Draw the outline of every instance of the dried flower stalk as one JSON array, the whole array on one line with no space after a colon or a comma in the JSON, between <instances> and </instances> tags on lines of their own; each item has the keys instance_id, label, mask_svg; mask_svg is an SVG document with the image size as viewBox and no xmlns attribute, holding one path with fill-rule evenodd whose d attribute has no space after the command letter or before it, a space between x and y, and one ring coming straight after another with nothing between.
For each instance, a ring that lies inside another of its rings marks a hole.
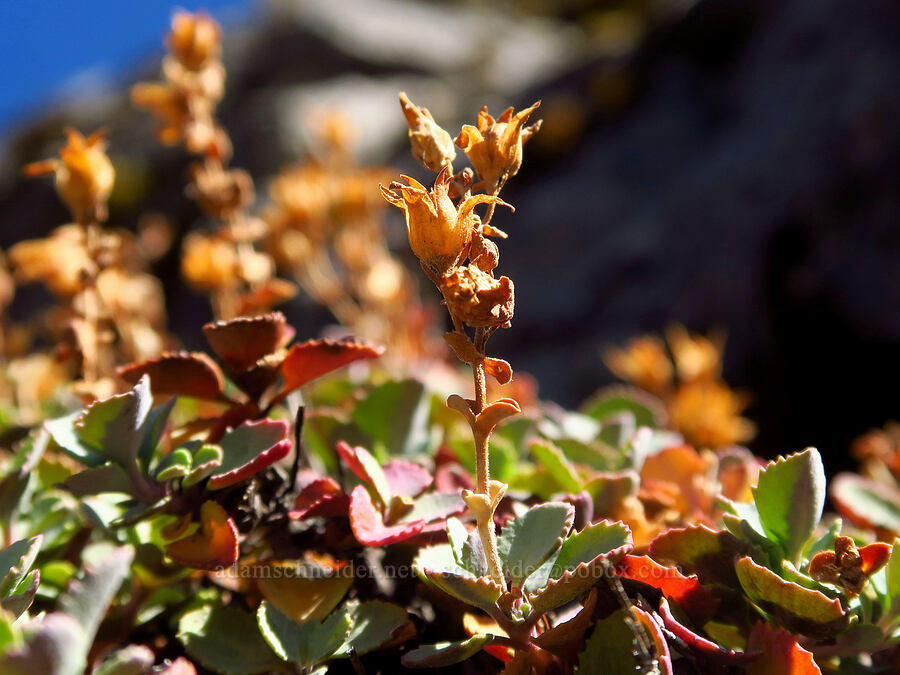
<instances>
[{"instance_id":1,"label":"dried flower stalk","mask_svg":"<svg viewBox=\"0 0 900 675\"><path fill-rule=\"evenodd\" d=\"M408 124L412 153L424 167L438 174L431 190L409 176L380 188L385 200L404 211L410 244L425 273L441 293L455 330L444 336L459 358L473 369L474 400L451 394L446 404L464 415L472 429L476 455L476 491L463 491L463 497L475 519L492 579L505 590L506 584L499 557L493 515L508 486L490 478L489 443L492 431L499 422L520 412L519 402L507 397L487 403L486 374L505 384L512 378L512 370L507 362L486 356L486 342L497 329L509 326L514 314L514 284L508 277L493 275L499 261L498 247L488 237L506 238L506 234L490 225L496 205L512 207L498 197L507 179L517 173L522 163L522 145L538 130L540 123L524 126L539 102L515 115L511 107L494 121L485 108L478 115L477 126L465 125L454 143L466 153L473 168L454 174L452 164L456 156L449 134L436 124L428 110L414 105L403 91L398 96ZM489 205L484 217L479 217L474 208L481 204Z\"/></svg>"}]
</instances>

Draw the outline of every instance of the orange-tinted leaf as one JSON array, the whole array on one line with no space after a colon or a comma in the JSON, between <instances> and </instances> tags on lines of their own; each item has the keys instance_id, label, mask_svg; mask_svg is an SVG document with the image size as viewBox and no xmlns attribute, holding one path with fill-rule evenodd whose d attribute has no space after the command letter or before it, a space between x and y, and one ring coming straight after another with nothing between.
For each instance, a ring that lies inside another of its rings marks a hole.
<instances>
[{"instance_id":1,"label":"orange-tinted leaf","mask_svg":"<svg viewBox=\"0 0 900 675\"><path fill-rule=\"evenodd\" d=\"M711 511L714 496L713 483L702 480L707 472L707 464L695 449L686 445L667 448L646 458L640 472L642 488L651 488L656 484L675 484L678 488L677 494L678 510L683 514L689 514L693 512L707 513Z\"/></svg>"},{"instance_id":2,"label":"orange-tinted leaf","mask_svg":"<svg viewBox=\"0 0 900 675\"><path fill-rule=\"evenodd\" d=\"M281 374L284 380L284 386L278 398L319 377L358 360L378 357L385 351L383 346L350 339L342 340L319 339L293 345L290 349L281 365Z\"/></svg>"},{"instance_id":3,"label":"orange-tinted leaf","mask_svg":"<svg viewBox=\"0 0 900 675\"><path fill-rule=\"evenodd\" d=\"M476 364L484 359L484 355L477 350L469 337L463 333L455 332L448 332L443 335L444 340L450 345L459 359L463 362L469 364Z\"/></svg>"},{"instance_id":4,"label":"orange-tinted leaf","mask_svg":"<svg viewBox=\"0 0 900 675\"><path fill-rule=\"evenodd\" d=\"M463 627L466 633L470 638L479 635L494 635L508 638L508 634L503 630L495 620L487 616L473 614L468 612L463 615ZM488 644L483 647L484 651L498 659L504 662L511 662L515 654L513 648L502 645L498 645Z\"/></svg>"},{"instance_id":5,"label":"orange-tinted leaf","mask_svg":"<svg viewBox=\"0 0 900 675\"><path fill-rule=\"evenodd\" d=\"M268 563L275 573L259 579L258 586L264 598L285 614L300 623L313 619L323 620L338 604L352 585L354 578L352 574L336 573L328 573L325 568L321 568L321 573L304 577L295 568L295 563L275 563Z\"/></svg>"},{"instance_id":6,"label":"orange-tinted leaf","mask_svg":"<svg viewBox=\"0 0 900 675\"><path fill-rule=\"evenodd\" d=\"M887 563L890 557L892 549L892 545L882 542L876 542L858 549L858 553L862 559L862 571L866 576L870 576L876 572Z\"/></svg>"},{"instance_id":7,"label":"orange-tinted leaf","mask_svg":"<svg viewBox=\"0 0 900 675\"><path fill-rule=\"evenodd\" d=\"M392 497L392 491L384 471L375 458L364 447L353 447L343 441L339 441L336 446L337 451L344 464L360 479L373 488L382 505L386 507L390 504Z\"/></svg>"},{"instance_id":8,"label":"orange-tinted leaf","mask_svg":"<svg viewBox=\"0 0 900 675\"><path fill-rule=\"evenodd\" d=\"M330 477L314 479L304 487L295 499L295 508L289 512L290 518L299 520L308 517L347 516L350 502L349 496L345 494L338 483Z\"/></svg>"},{"instance_id":9,"label":"orange-tinted leaf","mask_svg":"<svg viewBox=\"0 0 900 675\"><path fill-rule=\"evenodd\" d=\"M211 570L232 565L237 561L239 549L237 529L233 521L219 504L213 501L206 501L201 508L201 527L197 532L183 539L167 544L166 554L175 561L183 565L199 569Z\"/></svg>"},{"instance_id":10,"label":"orange-tinted leaf","mask_svg":"<svg viewBox=\"0 0 900 675\"><path fill-rule=\"evenodd\" d=\"M409 461L398 459L390 459L382 468L393 495L404 497L416 497L429 487L433 480L431 475L424 467Z\"/></svg>"},{"instance_id":11,"label":"orange-tinted leaf","mask_svg":"<svg viewBox=\"0 0 900 675\"><path fill-rule=\"evenodd\" d=\"M667 600L663 597L660 602L659 613L663 620L664 627L696 651L721 663L732 664L740 664L750 662L758 656L758 652L741 652L725 648L693 632L678 621L671 612Z\"/></svg>"},{"instance_id":12,"label":"orange-tinted leaf","mask_svg":"<svg viewBox=\"0 0 900 675\"><path fill-rule=\"evenodd\" d=\"M657 663L659 675L673 675L674 671L668 646L666 639L661 627L650 613L632 605L631 610L636 619L644 628L653 640L656 654L658 659Z\"/></svg>"},{"instance_id":13,"label":"orange-tinted leaf","mask_svg":"<svg viewBox=\"0 0 900 675\"><path fill-rule=\"evenodd\" d=\"M832 637L845 628L849 620L849 614L845 613L839 599L828 597L816 590L806 588L782 578L765 567L758 565L749 557L743 557L734 564L742 587L749 598L757 605L787 628L801 634L822 639Z\"/></svg>"},{"instance_id":14,"label":"orange-tinted leaf","mask_svg":"<svg viewBox=\"0 0 900 675\"><path fill-rule=\"evenodd\" d=\"M211 400L218 400L222 398L224 386L224 377L216 363L207 354L196 352L175 352L164 354L158 358L132 364L118 369L118 376L131 385L135 385L145 373L150 377L152 390L155 395L178 395Z\"/></svg>"},{"instance_id":15,"label":"orange-tinted leaf","mask_svg":"<svg viewBox=\"0 0 900 675\"><path fill-rule=\"evenodd\" d=\"M283 440L261 452L254 458L241 466L224 473L213 475L206 486L211 490L221 489L243 481L283 458L290 452L293 443L289 440Z\"/></svg>"},{"instance_id":16,"label":"orange-tinted leaf","mask_svg":"<svg viewBox=\"0 0 900 675\"><path fill-rule=\"evenodd\" d=\"M365 486L358 484L351 493L349 511L352 530L358 541L366 546L382 546L408 539L421 531L426 523L422 520L390 526L385 526L381 513L375 508L371 496Z\"/></svg>"},{"instance_id":17,"label":"orange-tinted leaf","mask_svg":"<svg viewBox=\"0 0 900 675\"><path fill-rule=\"evenodd\" d=\"M211 347L219 357L228 367L237 371L247 370L263 357L276 351L285 345L290 336L284 315L278 312L254 317L241 317L225 321L219 321L207 324L202 328Z\"/></svg>"},{"instance_id":18,"label":"orange-tinted leaf","mask_svg":"<svg viewBox=\"0 0 900 675\"><path fill-rule=\"evenodd\" d=\"M739 584L734 568L734 558L739 555L746 555L749 551L748 546L726 530L715 531L704 525L694 525L683 528L672 528L654 538L650 545L649 553L654 559L676 563L683 569L707 579L733 587Z\"/></svg>"},{"instance_id":19,"label":"orange-tinted leaf","mask_svg":"<svg viewBox=\"0 0 900 675\"><path fill-rule=\"evenodd\" d=\"M506 361L502 359L490 357L485 357L484 362L484 367L485 373L492 376L502 385L508 384L512 379L512 370L510 364Z\"/></svg>"},{"instance_id":20,"label":"orange-tinted leaf","mask_svg":"<svg viewBox=\"0 0 900 675\"><path fill-rule=\"evenodd\" d=\"M785 630L772 627L766 622L759 621L751 632L748 642L748 648L761 652L761 656L747 666L746 675L821 675L821 671L815 662L812 653L800 646L795 636Z\"/></svg>"},{"instance_id":21,"label":"orange-tinted leaf","mask_svg":"<svg viewBox=\"0 0 900 675\"><path fill-rule=\"evenodd\" d=\"M661 590L666 597L677 602L694 623L701 626L713 616L720 603L708 588L701 586L696 576L684 576L675 567L664 567L647 556L626 555L619 563L616 568L617 573L624 577L642 582Z\"/></svg>"}]
</instances>

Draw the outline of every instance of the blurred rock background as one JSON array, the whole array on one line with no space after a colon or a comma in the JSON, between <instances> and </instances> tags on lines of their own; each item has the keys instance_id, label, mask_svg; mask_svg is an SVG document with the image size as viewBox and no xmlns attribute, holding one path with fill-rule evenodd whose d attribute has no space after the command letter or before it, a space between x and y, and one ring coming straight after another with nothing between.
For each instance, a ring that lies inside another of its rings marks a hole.
<instances>
[{"instance_id":1,"label":"blurred rock background","mask_svg":"<svg viewBox=\"0 0 900 675\"><path fill-rule=\"evenodd\" d=\"M854 465L847 455L849 439L900 414L900 188L900 6L893 0L625 0L614 2L563 0L493 3L392 0L275 0L251 6L241 23L226 24L227 95L218 113L235 143L234 164L252 172L264 202L266 179L309 151L308 114L337 106L356 123L359 161L386 164L425 180L409 154L396 94L401 88L453 133L486 103L494 113L541 98L544 129L526 148L524 168L503 192L517 213L498 212L495 223L512 234L502 247L500 271L516 281L517 311L513 328L493 338L493 351L537 377L542 397L574 406L613 378L601 361L602 348L678 320L697 332L721 326L729 333L724 377L755 396L749 415L761 428L752 449L768 457L815 444L825 453L830 471ZM173 217L181 237L199 218L183 191L187 157L155 143L151 118L128 103L128 84L157 77L161 48L135 63L125 81L85 81L59 105L36 109L8 132L0 161L0 247L47 232L67 217L47 182L25 180L18 174L21 165L56 153L66 124L86 131L108 126L118 177L109 223L134 228L141 213L159 211ZM178 243L155 270L165 282L171 327L190 348L204 348L200 327L209 316L207 300L178 279ZM303 336L314 335L332 319L301 296L283 308ZM45 300L40 288L21 290L12 309L14 317ZM406 249L401 213L391 213L398 251Z\"/></svg>"}]
</instances>

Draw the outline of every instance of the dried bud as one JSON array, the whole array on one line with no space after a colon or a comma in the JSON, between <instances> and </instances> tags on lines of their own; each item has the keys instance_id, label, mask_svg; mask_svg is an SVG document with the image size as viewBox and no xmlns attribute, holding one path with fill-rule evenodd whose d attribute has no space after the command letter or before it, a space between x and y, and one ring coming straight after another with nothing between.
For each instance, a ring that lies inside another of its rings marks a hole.
<instances>
[{"instance_id":1,"label":"dried bud","mask_svg":"<svg viewBox=\"0 0 900 675\"><path fill-rule=\"evenodd\" d=\"M507 276L502 276L499 280L473 265L456 268L442 277L440 289L451 312L471 327L503 326L509 323L513 316L514 308L514 284Z\"/></svg>"},{"instance_id":2,"label":"dried bud","mask_svg":"<svg viewBox=\"0 0 900 675\"><path fill-rule=\"evenodd\" d=\"M189 186L190 196L196 199L206 213L220 219L225 219L242 210L254 200L253 179L244 171L239 169L223 170L220 164L212 162L194 164L191 168L192 180Z\"/></svg>"},{"instance_id":3,"label":"dried bud","mask_svg":"<svg viewBox=\"0 0 900 675\"><path fill-rule=\"evenodd\" d=\"M216 291L237 285L240 276L239 261L234 244L223 239L204 235L199 233L189 233L184 241L182 256L182 274L191 285L207 291Z\"/></svg>"},{"instance_id":4,"label":"dried bud","mask_svg":"<svg viewBox=\"0 0 900 675\"><path fill-rule=\"evenodd\" d=\"M443 274L457 265L467 255L473 232L475 219L474 207L481 203L494 203L512 207L496 197L485 195L472 196L463 201L457 209L448 195L448 186L451 178L446 167L437 176L433 189L429 191L421 184L407 176L401 176L410 184L392 183L388 189L380 184L381 193L387 201L405 211L407 227L411 248L421 261Z\"/></svg>"},{"instance_id":5,"label":"dried bud","mask_svg":"<svg viewBox=\"0 0 900 675\"><path fill-rule=\"evenodd\" d=\"M401 106L409 127L409 135L413 156L427 169L437 172L451 165L456 156L453 140L449 133L436 124L429 111L413 104L404 92L399 92L399 98Z\"/></svg>"},{"instance_id":6,"label":"dried bud","mask_svg":"<svg viewBox=\"0 0 900 675\"><path fill-rule=\"evenodd\" d=\"M29 176L38 176L54 172L57 192L78 223L83 224L102 221L106 219L106 203L112 190L115 178L115 171L105 151L105 130L96 132L86 139L76 130L67 127L68 144L60 150L60 160L53 159L27 165L23 172Z\"/></svg>"},{"instance_id":7,"label":"dried bud","mask_svg":"<svg viewBox=\"0 0 900 675\"><path fill-rule=\"evenodd\" d=\"M167 46L171 52L185 68L196 71L203 67L207 60L219 57L221 46L221 29L218 23L209 16L203 13L192 14L184 11L177 11L172 20L172 28L166 39Z\"/></svg>"},{"instance_id":8,"label":"dried bud","mask_svg":"<svg viewBox=\"0 0 900 675\"><path fill-rule=\"evenodd\" d=\"M478 113L477 126L464 125L455 142L465 153L484 184L485 192L494 193L505 178L517 174L522 162L522 145L539 129L540 121L528 127L524 126L532 112L541 104L539 100L532 106L513 115L513 107L508 108L496 121L488 114L486 106Z\"/></svg>"}]
</instances>

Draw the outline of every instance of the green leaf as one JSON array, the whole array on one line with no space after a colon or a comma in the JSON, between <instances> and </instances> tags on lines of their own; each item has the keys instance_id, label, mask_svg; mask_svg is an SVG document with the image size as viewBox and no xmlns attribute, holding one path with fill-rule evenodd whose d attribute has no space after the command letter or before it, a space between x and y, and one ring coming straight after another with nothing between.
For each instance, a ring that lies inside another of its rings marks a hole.
<instances>
[{"instance_id":1,"label":"green leaf","mask_svg":"<svg viewBox=\"0 0 900 675\"><path fill-rule=\"evenodd\" d=\"M606 554L621 547L631 545L631 533L628 527L621 522L611 522L605 520L589 524L580 531L569 536L563 542L553 569L553 577L558 578L564 571L573 570L581 563L589 563L601 554Z\"/></svg>"},{"instance_id":2,"label":"green leaf","mask_svg":"<svg viewBox=\"0 0 900 675\"><path fill-rule=\"evenodd\" d=\"M504 527L497 544L498 552L506 573L513 588L520 588L526 579L554 552L560 547L574 520L574 507L568 503L548 502L531 508L522 515Z\"/></svg>"},{"instance_id":3,"label":"green leaf","mask_svg":"<svg viewBox=\"0 0 900 675\"><path fill-rule=\"evenodd\" d=\"M144 434L144 426L152 405L152 397L149 386L149 379L145 375L133 389L125 393L95 402L88 407L75 422L75 432L84 444L107 459L119 464L128 471L136 465L138 453Z\"/></svg>"},{"instance_id":4,"label":"green leaf","mask_svg":"<svg viewBox=\"0 0 900 675\"><path fill-rule=\"evenodd\" d=\"M833 478L830 488L830 496L840 514L856 525L867 528L880 528L896 533L900 532L900 490L890 484L877 482L855 474L841 473Z\"/></svg>"},{"instance_id":5,"label":"green leaf","mask_svg":"<svg viewBox=\"0 0 900 675\"><path fill-rule=\"evenodd\" d=\"M165 403L149 412L143 425L141 442L138 451L138 458L145 473L149 468L153 457L163 433L170 414L176 402L176 398L172 397Z\"/></svg>"},{"instance_id":6,"label":"green leaf","mask_svg":"<svg viewBox=\"0 0 900 675\"><path fill-rule=\"evenodd\" d=\"M31 621L24 626L24 645L15 651L9 652L0 657L0 672L4 675L80 675L85 671L88 640L83 635L81 627L75 619L59 612L44 616L40 621Z\"/></svg>"},{"instance_id":7,"label":"green leaf","mask_svg":"<svg viewBox=\"0 0 900 675\"><path fill-rule=\"evenodd\" d=\"M395 604L377 600L372 600L355 605L348 603L348 613L352 621L352 629L339 651L339 655L348 655L351 649L360 656L376 650L387 644L395 641L398 637L402 638L404 633L415 633L405 609Z\"/></svg>"},{"instance_id":8,"label":"green leaf","mask_svg":"<svg viewBox=\"0 0 900 675\"><path fill-rule=\"evenodd\" d=\"M59 605L64 612L78 621L87 642L85 649L89 646L112 600L129 571L134 554L132 548L122 547L109 554L96 567L87 567L83 578L70 583L67 594L60 599Z\"/></svg>"},{"instance_id":9,"label":"green leaf","mask_svg":"<svg viewBox=\"0 0 900 675\"><path fill-rule=\"evenodd\" d=\"M11 465L0 481L0 525L8 535L14 515L19 509L20 504L27 492L32 473L38 465L46 449L50 437L45 429L39 429L28 435L17 448Z\"/></svg>"},{"instance_id":10,"label":"green leaf","mask_svg":"<svg viewBox=\"0 0 900 675\"><path fill-rule=\"evenodd\" d=\"M222 450L222 463L216 470L215 475L221 475L239 468L252 461L262 452L270 448L286 437L288 430L287 423L278 420L264 419L257 422L247 422L226 432L217 444Z\"/></svg>"},{"instance_id":11,"label":"green leaf","mask_svg":"<svg viewBox=\"0 0 900 675\"><path fill-rule=\"evenodd\" d=\"M331 657L344 643L350 633L352 626L351 616L345 611L337 610L322 621L311 619L301 624L296 622L266 601L262 601L257 613L257 619L262 636L279 657L306 668L314 667Z\"/></svg>"},{"instance_id":12,"label":"green leaf","mask_svg":"<svg viewBox=\"0 0 900 675\"><path fill-rule=\"evenodd\" d=\"M429 492L415 499L410 510L404 515L400 522L413 522L417 520L423 520L427 523L442 520L450 516L462 513L466 507L459 493L445 493Z\"/></svg>"},{"instance_id":13,"label":"green leaf","mask_svg":"<svg viewBox=\"0 0 900 675\"><path fill-rule=\"evenodd\" d=\"M40 571L36 569L28 573L25 577L11 593L0 599L0 604L4 610L10 612L16 617L20 616L29 609L36 595L40 581Z\"/></svg>"},{"instance_id":14,"label":"green leaf","mask_svg":"<svg viewBox=\"0 0 900 675\"><path fill-rule=\"evenodd\" d=\"M4 597L13 594L32 566L42 543L43 536L39 534L29 539L25 539L15 542L0 552L0 596Z\"/></svg>"},{"instance_id":15,"label":"green leaf","mask_svg":"<svg viewBox=\"0 0 900 675\"><path fill-rule=\"evenodd\" d=\"M81 497L109 492L132 494L132 484L124 469L118 464L108 463L99 467L90 468L69 477L62 483L66 490L77 497Z\"/></svg>"},{"instance_id":16,"label":"green leaf","mask_svg":"<svg viewBox=\"0 0 900 675\"><path fill-rule=\"evenodd\" d=\"M109 657L94 671L93 675L143 675L151 670L155 660L155 656L152 650L143 645L130 645L115 652Z\"/></svg>"},{"instance_id":17,"label":"green leaf","mask_svg":"<svg viewBox=\"0 0 900 675\"><path fill-rule=\"evenodd\" d=\"M87 466L97 466L106 462L107 458L95 448L91 447L81 439L75 428L75 422L82 417L82 411L78 411L71 414L44 422L44 427L58 446L68 454Z\"/></svg>"},{"instance_id":18,"label":"green leaf","mask_svg":"<svg viewBox=\"0 0 900 675\"><path fill-rule=\"evenodd\" d=\"M430 444L431 436L428 426L429 400L423 384L415 380L390 381L373 388L366 397L357 404L352 414L353 420L363 432L367 434L392 455L412 455L426 452Z\"/></svg>"},{"instance_id":19,"label":"green leaf","mask_svg":"<svg viewBox=\"0 0 900 675\"><path fill-rule=\"evenodd\" d=\"M222 462L223 452L219 446L211 444L205 444L194 451L191 471L182 481L183 487L188 487L197 483L208 477L217 471Z\"/></svg>"},{"instance_id":20,"label":"green leaf","mask_svg":"<svg viewBox=\"0 0 900 675\"><path fill-rule=\"evenodd\" d=\"M783 579L775 573L764 567L756 564L749 556L736 561L736 572L742 587L751 601L781 624L792 632L822 639L833 637L847 626L850 615L845 613L839 600L829 598L818 591L805 588L797 584Z\"/></svg>"},{"instance_id":21,"label":"green leaf","mask_svg":"<svg viewBox=\"0 0 900 675\"><path fill-rule=\"evenodd\" d=\"M406 653L402 658L402 664L407 667L414 668L449 666L465 660L475 655L484 647L494 641L495 636L480 634L458 642L445 642L429 645L424 645Z\"/></svg>"},{"instance_id":22,"label":"green leaf","mask_svg":"<svg viewBox=\"0 0 900 675\"><path fill-rule=\"evenodd\" d=\"M665 408L661 401L644 391L633 387L617 385L598 391L582 408L583 413L601 422L606 420L623 412L632 414L637 425L654 428L658 428L666 418Z\"/></svg>"},{"instance_id":23,"label":"green leaf","mask_svg":"<svg viewBox=\"0 0 900 675\"><path fill-rule=\"evenodd\" d=\"M486 576L488 572L486 560L480 538L476 529L470 532L461 521L455 518L450 518L447 522L448 539L450 543L456 563L467 572L477 577Z\"/></svg>"},{"instance_id":24,"label":"green leaf","mask_svg":"<svg viewBox=\"0 0 900 675\"><path fill-rule=\"evenodd\" d=\"M735 588L739 583L734 568L735 557L747 555L751 552L750 546L745 542L726 530L715 531L702 524L688 526L684 528L672 528L654 538L650 545L650 555L656 560L674 563L685 573L697 574L702 578Z\"/></svg>"},{"instance_id":25,"label":"green leaf","mask_svg":"<svg viewBox=\"0 0 900 675\"><path fill-rule=\"evenodd\" d=\"M154 478L160 483L185 476L190 472L193 460L191 453L184 447L176 449L163 457L159 462L154 471Z\"/></svg>"},{"instance_id":26,"label":"green leaf","mask_svg":"<svg viewBox=\"0 0 900 675\"><path fill-rule=\"evenodd\" d=\"M581 490L582 482L574 466L570 463L561 450L548 441L536 441L531 444L530 449L537 461L543 465L558 484L561 490L571 493L576 493Z\"/></svg>"},{"instance_id":27,"label":"green leaf","mask_svg":"<svg viewBox=\"0 0 900 675\"><path fill-rule=\"evenodd\" d=\"M621 674L638 672L638 664L635 654L634 633L627 623L624 610L618 609L607 617L596 622L593 632L586 642L578 660L578 673L608 673Z\"/></svg>"},{"instance_id":28,"label":"green leaf","mask_svg":"<svg viewBox=\"0 0 900 675\"><path fill-rule=\"evenodd\" d=\"M885 613L887 616L894 617L900 616L900 539L895 539L889 560L885 568L885 586L886 600Z\"/></svg>"},{"instance_id":29,"label":"green leaf","mask_svg":"<svg viewBox=\"0 0 900 675\"><path fill-rule=\"evenodd\" d=\"M823 511L826 492L826 478L820 454L812 447L801 452L780 458L760 471L757 487L753 489L754 498L763 530L769 538L778 542L789 560L796 563L805 544L818 524Z\"/></svg>"},{"instance_id":30,"label":"green leaf","mask_svg":"<svg viewBox=\"0 0 900 675\"><path fill-rule=\"evenodd\" d=\"M282 662L271 649L261 635L254 616L241 610L210 605L206 605L183 614L178 624L178 637L188 653L202 665L211 670L229 675L245 675L278 670L282 667Z\"/></svg>"}]
</instances>

